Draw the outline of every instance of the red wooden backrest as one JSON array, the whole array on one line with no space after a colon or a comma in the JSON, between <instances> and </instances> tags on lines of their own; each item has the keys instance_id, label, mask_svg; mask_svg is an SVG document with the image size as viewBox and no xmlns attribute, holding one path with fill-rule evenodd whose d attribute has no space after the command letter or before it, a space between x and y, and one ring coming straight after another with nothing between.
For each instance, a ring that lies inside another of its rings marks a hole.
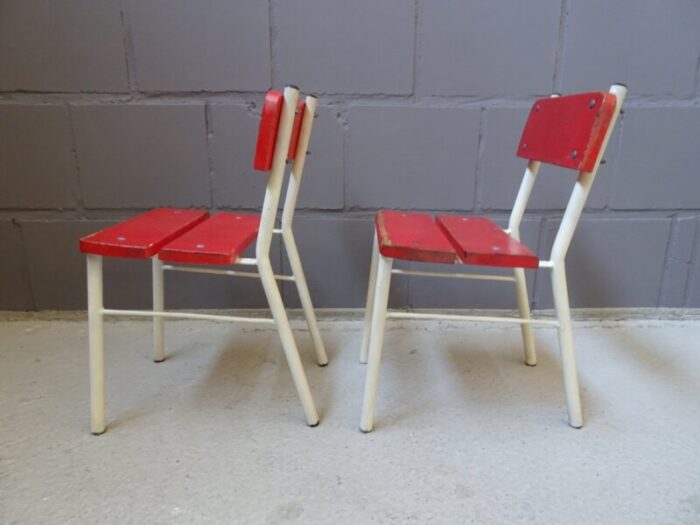
<instances>
[{"instance_id":1,"label":"red wooden backrest","mask_svg":"<svg viewBox=\"0 0 700 525\"><path fill-rule=\"evenodd\" d=\"M271 169L281 113L284 102L283 93L272 90L267 93L263 104L253 166L255 170L267 171ZM287 158L290 161L295 159L302 124L306 108L305 101L299 101L296 110Z\"/></svg>"},{"instance_id":2,"label":"red wooden backrest","mask_svg":"<svg viewBox=\"0 0 700 525\"><path fill-rule=\"evenodd\" d=\"M300 100L297 105L290 142L287 158L290 161L295 159L303 120L305 114L306 106L305 102Z\"/></svg>"},{"instance_id":3,"label":"red wooden backrest","mask_svg":"<svg viewBox=\"0 0 700 525\"><path fill-rule=\"evenodd\" d=\"M549 163L584 172L592 172L597 159L607 130L615 110L616 98L614 94L601 92L591 92L537 100L532 107L517 150L517 156L531 160Z\"/></svg>"},{"instance_id":4,"label":"red wooden backrest","mask_svg":"<svg viewBox=\"0 0 700 525\"><path fill-rule=\"evenodd\" d=\"M278 91L271 90L266 94L261 113L260 123L253 165L253 168L260 171L267 171L271 170L277 134L282 110L284 103L284 97L282 93Z\"/></svg>"}]
</instances>

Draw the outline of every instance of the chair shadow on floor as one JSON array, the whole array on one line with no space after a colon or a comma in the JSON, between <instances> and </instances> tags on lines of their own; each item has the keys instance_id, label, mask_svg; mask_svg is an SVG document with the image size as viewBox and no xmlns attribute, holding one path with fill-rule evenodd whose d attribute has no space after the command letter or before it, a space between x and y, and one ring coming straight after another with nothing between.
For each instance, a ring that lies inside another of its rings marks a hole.
<instances>
[{"instance_id":1,"label":"chair shadow on floor","mask_svg":"<svg viewBox=\"0 0 700 525\"><path fill-rule=\"evenodd\" d=\"M384 345L392 354L400 352L405 355L383 360L380 385L380 401L375 428L394 425L430 414L439 422L443 406L441 398L454 398L456 405L464 407L464 417L468 419L475 406L493 411L494 418L504 409L530 412L537 423L554 411L559 411L558 419L551 422L568 425L561 367L558 357L558 348L535 336L538 361L537 367L524 365L522 345L519 335L515 340L498 335L490 349L481 341L471 343L466 335L462 343L447 342L443 345L438 342L432 349L399 348L389 331ZM581 377L580 389L587 423L593 422L600 413L595 398L588 393L584 382ZM391 394L386 393L387 383L391 385Z\"/></svg>"},{"instance_id":2,"label":"chair shadow on floor","mask_svg":"<svg viewBox=\"0 0 700 525\"><path fill-rule=\"evenodd\" d=\"M195 410L217 409L222 403L218 400L228 399L227 405L246 399L251 394L246 385L254 384L268 358L265 343L269 338L260 338L260 332L254 331L250 333L243 332L233 335L216 348L205 348L210 358L202 360L191 358L204 350L197 342L196 337L178 343L166 340L166 360L162 363L157 364L150 362L146 365L150 368L148 375L154 378L159 374L167 375L158 379L163 390L151 392L139 398L137 402L138 406L132 406L114 415L109 424L110 430L129 425L144 417L152 416L162 410L163 406L155 400L166 391L174 404L182 403L181 410L188 410L187 404L194 404ZM194 395L189 399L177 395L187 390ZM169 369L173 365L181 368L185 366L192 367L186 371ZM183 372L187 374L186 387L181 384Z\"/></svg>"},{"instance_id":3,"label":"chair shadow on floor","mask_svg":"<svg viewBox=\"0 0 700 525\"><path fill-rule=\"evenodd\" d=\"M193 388L196 392L192 399L196 410L217 409L223 405L225 409L235 409L236 405L262 402L273 409L278 406L280 410L284 409L296 423L298 408L298 401L296 391L282 346L276 331L251 330L239 333L227 341L206 364L200 379ZM333 402L329 397L327 388L328 374L316 364L313 354L313 344L308 331L296 329L294 335L305 371L321 417L325 414L328 404ZM332 364L333 352L329 352L329 359ZM193 348L186 351L197 351Z\"/></svg>"},{"instance_id":4,"label":"chair shadow on floor","mask_svg":"<svg viewBox=\"0 0 700 525\"><path fill-rule=\"evenodd\" d=\"M150 416L158 410L158 408L152 405L147 406L142 406L129 408L116 414L114 418L109 420L107 424L107 428L111 432L122 427L126 428L136 426L134 423Z\"/></svg>"},{"instance_id":5,"label":"chair shadow on floor","mask_svg":"<svg viewBox=\"0 0 700 525\"><path fill-rule=\"evenodd\" d=\"M499 348L490 351L487 347L467 348L454 345L448 346L445 353L447 366L454 371L452 384L460 390L460 397L465 398L465 405L469 401L496 411L505 407L517 410L527 410L533 413L538 411L542 414L557 410L561 412L561 421L566 424L566 407L561 369L559 360L552 356L559 350L549 348L542 343L537 346L537 365L533 368L524 363L522 346L518 340L514 345L504 341L499 343ZM593 415L585 393L585 385L581 383L580 388L587 415Z\"/></svg>"},{"instance_id":6,"label":"chair shadow on floor","mask_svg":"<svg viewBox=\"0 0 700 525\"><path fill-rule=\"evenodd\" d=\"M629 370L631 374L642 371L650 376L655 380L662 380L676 387L685 386L690 392L696 388L700 377L689 373L689 369L683 362L676 359L677 355L667 352L668 346L660 347L642 334L639 329L631 330L608 329L610 338L617 342L614 346L618 355L628 363L637 367Z\"/></svg>"}]
</instances>

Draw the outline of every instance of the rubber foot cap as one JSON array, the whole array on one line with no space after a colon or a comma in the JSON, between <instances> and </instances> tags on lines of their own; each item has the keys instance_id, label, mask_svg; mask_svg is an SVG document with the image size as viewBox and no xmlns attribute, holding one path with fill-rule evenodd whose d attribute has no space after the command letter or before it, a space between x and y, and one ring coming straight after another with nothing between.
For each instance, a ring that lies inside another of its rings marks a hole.
<instances>
[{"instance_id":1,"label":"rubber foot cap","mask_svg":"<svg viewBox=\"0 0 700 525\"><path fill-rule=\"evenodd\" d=\"M328 366L329 363L327 361L326 363L325 363L320 364L319 362L318 366L323 368L324 367Z\"/></svg>"},{"instance_id":2,"label":"rubber foot cap","mask_svg":"<svg viewBox=\"0 0 700 525\"><path fill-rule=\"evenodd\" d=\"M367 434L371 433L373 429L368 430L362 429L360 426L360 431L365 434Z\"/></svg>"},{"instance_id":3,"label":"rubber foot cap","mask_svg":"<svg viewBox=\"0 0 700 525\"><path fill-rule=\"evenodd\" d=\"M105 433L106 431L106 427L105 430L104 430L100 432L92 432L90 433L94 436L99 436Z\"/></svg>"},{"instance_id":4,"label":"rubber foot cap","mask_svg":"<svg viewBox=\"0 0 700 525\"><path fill-rule=\"evenodd\" d=\"M308 424L309 427L313 428L317 427L320 423L320 420L315 423L313 424Z\"/></svg>"},{"instance_id":5,"label":"rubber foot cap","mask_svg":"<svg viewBox=\"0 0 700 525\"><path fill-rule=\"evenodd\" d=\"M165 361L166 359L164 358L160 360L155 360L154 358L153 362L156 363L161 363Z\"/></svg>"}]
</instances>

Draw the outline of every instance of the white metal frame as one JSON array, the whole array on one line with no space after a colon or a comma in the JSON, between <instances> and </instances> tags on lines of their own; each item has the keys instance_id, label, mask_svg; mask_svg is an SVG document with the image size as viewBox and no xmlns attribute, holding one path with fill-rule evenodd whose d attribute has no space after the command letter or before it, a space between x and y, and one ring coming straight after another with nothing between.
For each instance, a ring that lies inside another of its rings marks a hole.
<instances>
[{"instance_id":1,"label":"white metal frame","mask_svg":"<svg viewBox=\"0 0 700 525\"><path fill-rule=\"evenodd\" d=\"M610 92L616 96L616 106L593 169L589 172L580 172L567 205L551 251L550 259L539 263L539 267L551 270L551 274L556 320L531 318L524 268L515 268L513 277L505 276L401 270L392 268L393 259L383 256L379 251L376 232L374 237L360 360L368 365L360 427L363 432L370 432L373 428L379 372L386 318L461 320L467 321L513 323L521 325L526 365L536 366L536 357L532 325L554 326L558 330L569 425L575 428L582 428L583 422L573 343L573 337L565 268L565 257L617 119L627 92L626 86L616 84L610 87ZM516 318L404 312L390 312L387 307L391 274L501 281L510 281L515 283L520 318ZM520 225L541 164L537 161L529 161L510 216L507 232L516 240L520 240Z\"/></svg>"},{"instance_id":2,"label":"white metal frame","mask_svg":"<svg viewBox=\"0 0 700 525\"><path fill-rule=\"evenodd\" d=\"M319 418L297 348L276 280L295 282L313 343L315 359L320 366L326 366L328 360L317 322L292 229L292 225L317 103L316 97L307 96L296 156L292 166L282 216L282 228L274 228L287 162L287 156L299 94L298 88L287 86L284 90L284 103L280 119L272 166L268 178L257 238L255 258L240 258L233 264L245 266L257 266L257 272L194 267L165 264L156 257L152 257L153 310L121 310L104 308L103 289L102 256L87 254L87 267L91 419L91 432L98 435L106 431L104 400L104 340L103 321L105 316L136 316L153 318L153 354L155 363L165 360L164 322L167 318L267 324L277 325L284 352L309 426L318 426ZM215 315L189 312L167 312L164 308L164 271L178 271L250 278L260 278L272 313L272 318ZM278 275L274 273L270 259L271 242L273 234L281 234L293 275Z\"/></svg>"}]
</instances>

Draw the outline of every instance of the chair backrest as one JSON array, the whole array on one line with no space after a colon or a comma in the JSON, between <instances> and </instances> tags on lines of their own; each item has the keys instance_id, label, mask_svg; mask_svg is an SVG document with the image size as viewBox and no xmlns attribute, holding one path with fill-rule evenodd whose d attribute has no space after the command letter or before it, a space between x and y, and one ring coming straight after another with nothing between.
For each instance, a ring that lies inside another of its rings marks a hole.
<instances>
[{"instance_id":1,"label":"chair backrest","mask_svg":"<svg viewBox=\"0 0 700 525\"><path fill-rule=\"evenodd\" d=\"M553 164L578 171L579 174L563 216L561 224L553 245L551 260L556 261L563 260L584 206L627 92L626 86L616 84L611 87L609 92L593 92L546 98L535 101L528 116L516 155L529 160L509 221L509 233L519 240L519 227L541 163Z\"/></svg>"},{"instance_id":2,"label":"chair backrest","mask_svg":"<svg viewBox=\"0 0 700 525\"><path fill-rule=\"evenodd\" d=\"M254 169L269 172L256 245L256 257L269 256L269 250L276 218L286 164L292 162L292 173L289 180L282 221L284 231L285 225L291 226L295 209L316 108L316 98L308 95L304 101L299 101L299 90L294 86L286 86L283 93L272 90L267 93L262 108L257 141L253 164Z\"/></svg>"},{"instance_id":3,"label":"chair backrest","mask_svg":"<svg viewBox=\"0 0 700 525\"><path fill-rule=\"evenodd\" d=\"M610 93L593 92L541 99L533 104L523 132L517 152L519 157L557 165L579 171L592 171L601 149L602 144L616 107L616 96Z\"/></svg>"},{"instance_id":4,"label":"chair backrest","mask_svg":"<svg viewBox=\"0 0 700 525\"><path fill-rule=\"evenodd\" d=\"M284 97L283 93L275 90L271 90L266 95L262 107L258 134L253 165L254 169L266 172L271 170L282 112L284 104Z\"/></svg>"},{"instance_id":5,"label":"chair backrest","mask_svg":"<svg viewBox=\"0 0 700 525\"><path fill-rule=\"evenodd\" d=\"M271 171L272 164L284 100L283 92L271 90L266 94L262 109L253 165L257 171ZM294 161L301 132L302 123L305 114L306 102L298 101L293 123L288 152L287 160Z\"/></svg>"}]
</instances>

